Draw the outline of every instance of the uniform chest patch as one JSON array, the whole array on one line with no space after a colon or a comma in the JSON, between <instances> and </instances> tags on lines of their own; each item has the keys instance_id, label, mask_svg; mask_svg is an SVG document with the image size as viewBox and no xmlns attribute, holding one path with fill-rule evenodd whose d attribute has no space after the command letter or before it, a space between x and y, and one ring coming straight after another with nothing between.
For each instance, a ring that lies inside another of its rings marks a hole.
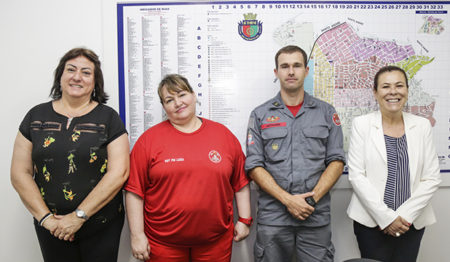
<instances>
[{"instance_id":1,"label":"uniform chest patch","mask_svg":"<svg viewBox=\"0 0 450 262\"><path fill-rule=\"evenodd\" d=\"M278 116L271 116L267 118L266 117L266 121L272 123L277 121L281 118Z\"/></svg>"},{"instance_id":2,"label":"uniform chest patch","mask_svg":"<svg viewBox=\"0 0 450 262\"><path fill-rule=\"evenodd\" d=\"M286 126L286 122L279 122L277 123L268 123L261 125L261 129L265 129L269 128L276 127Z\"/></svg>"},{"instance_id":3,"label":"uniform chest patch","mask_svg":"<svg viewBox=\"0 0 450 262\"><path fill-rule=\"evenodd\" d=\"M340 126L341 124L340 118L339 117L337 113L334 113L332 119L333 119L333 123L337 126Z\"/></svg>"},{"instance_id":4,"label":"uniform chest patch","mask_svg":"<svg viewBox=\"0 0 450 262\"><path fill-rule=\"evenodd\" d=\"M220 154L215 150L211 150L208 155L211 162L216 163L216 164L221 162L222 158Z\"/></svg>"}]
</instances>

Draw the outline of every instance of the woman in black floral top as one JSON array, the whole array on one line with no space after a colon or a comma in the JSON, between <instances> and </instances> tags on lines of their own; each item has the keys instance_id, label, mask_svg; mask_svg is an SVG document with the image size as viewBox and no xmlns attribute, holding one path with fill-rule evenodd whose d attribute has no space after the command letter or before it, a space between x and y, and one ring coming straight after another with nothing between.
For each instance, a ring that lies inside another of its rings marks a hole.
<instances>
[{"instance_id":1,"label":"woman in black floral top","mask_svg":"<svg viewBox=\"0 0 450 262\"><path fill-rule=\"evenodd\" d=\"M21 123L15 142L11 171L11 182L27 208L33 216L36 232L45 261L69 262L102 261L117 261L119 241L124 219L124 212L121 189L128 176L129 162L129 145L125 128L117 113L112 109L104 104L108 98L103 89L103 77L98 56L90 50L82 48L74 48L64 55L55 71L55 77L51 93L53 100L36 106L29 111Z\"/></svg>"}]
</instances>

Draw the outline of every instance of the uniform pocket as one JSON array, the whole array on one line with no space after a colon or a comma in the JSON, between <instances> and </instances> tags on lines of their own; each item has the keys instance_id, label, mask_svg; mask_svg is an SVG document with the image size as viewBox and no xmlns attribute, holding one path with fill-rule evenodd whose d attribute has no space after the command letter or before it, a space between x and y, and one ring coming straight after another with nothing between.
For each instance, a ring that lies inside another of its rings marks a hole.
<instances>
[{"instance_id":1,"label":"uniform pocket","mask_svg":"<svg viewBox=\"0 0 450 262\"><path fill-rule=\"evenodd\" d=\"M279 127L275 127L264 129L262 130L261 135L263 139L264 143L264 148L266 160L272 162L278 162L282 161L286 159L286 152L288 147L285 145L283 145L288 132L286 127L281 126Z\"/></svg>"},{"instance_id":2,"label":"uniform pocket","mask_svg":"<svg viewBox=\"0 0 450 262\"><path fill-rule=\"evenodd\" d=\"M261 261L264 256L264 247L261 246L257 243L255 243L254 254L256 261Z\"/></svg>"},{"instance_id":3,"label":"uniform pocket","mask_svg":"<svg viewBox=\"0 0 450 262\"><path fill-rule=\"evenodd\" d=\"M327 126L322 125L320 126L315 126L303 129L303 133L305 138L305 147L304 154L306 158L315 159L325 158L326 150L326 146L329 134L329 130Z\"/></svg>"}]
</instances>

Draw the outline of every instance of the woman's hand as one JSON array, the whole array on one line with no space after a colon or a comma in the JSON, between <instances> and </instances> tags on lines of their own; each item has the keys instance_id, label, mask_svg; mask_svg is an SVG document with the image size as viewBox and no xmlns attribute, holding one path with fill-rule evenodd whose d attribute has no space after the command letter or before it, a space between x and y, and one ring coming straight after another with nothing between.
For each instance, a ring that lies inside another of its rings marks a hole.
<instances>
[{"instance_id":1,"label":"woman's hand","mask_svg":"<svg viewBox=\"0 0 450 262\"><path fill-rule=\"evenodd\" d=\"M58 219L53 216L55 215L53 215L51 216L43 222L42 227L44 227L46 229L53 235L53 234L56 230L58 226Z\"/></svg>"},{"instance_id":2,"label":"woman's hand","mask_svg":"<svg viewBox=\"0 0 450 262\"><path fill-rule=\"evenodd\" d=\"M150 257L150 246L147 238L144 232L144 200L139 196L131 192L126 191L125 195L126 211L127 216L130 230L130 236L132 252L133 256L137 259L142 260L148 260Z\"/></svg>"},{"instance_id":3,"label":"woman's hand","mask_svg":"<svg viewBox=\"0 0 450 262\"><path fill-rule=\"evenodd\" d=\"M61 240L69 241L73 241L75 233L79 230L85 221L84 219L80 218L75 215L75 211L66 215L54 215L54 216L57 221L57 225L56 229L52 233L53 235Z\"/></svg>"},{"instance_id":4,"label":"woman's hand","mask_svg":"<svg viewBox=\"0 0 450 262\"><path fill-rule=\"evenodd\" d=\"M234 241L238 242L244 239L249 235L250 231L250 227L239 221L236 222L234 229Z\"/></svg>"},{"instance_id":5,"label":"woman's hand","mask_svg":"<svg viewBox=\"0 0 450 262\"><path fill-rule=\"evenodd\" d=\"M238 213L239 217L248 218L252 217L251 216L250 197L250 188L249 184L248 184L243 187L237 192L235 193L236 207L237 205ZM235 224L234 233L234 241L238 242L246 238L249 234L250 230L249 226L248 226L243 223L239 221Z\"/></svg>"},{"instance_id":6,"label":"woman's hand","mask_svg":"<svg viewBox=\"0 0 450 262\"><path fill-rule=\"evenodd\" d=\"M150 257L150 246L148 242L148 240L144 232L140 233L142 234L134 235L130 235L131 241L131 245L133 257L137 259L142 260L144 261L149 259Z\"/></svg>"},{"instance_id":7,"label":"woman's hand","mask_svg":"<svg viewBox=\"0 0 450 262\"><path fill-rule=\"evenodd\" d=\"M390 225L383 230L384 234L388 234L394 237L398 237L408 231L411 225L409 222L402 218L403 217L398 216Z\"/></svg>"}]
</instances>

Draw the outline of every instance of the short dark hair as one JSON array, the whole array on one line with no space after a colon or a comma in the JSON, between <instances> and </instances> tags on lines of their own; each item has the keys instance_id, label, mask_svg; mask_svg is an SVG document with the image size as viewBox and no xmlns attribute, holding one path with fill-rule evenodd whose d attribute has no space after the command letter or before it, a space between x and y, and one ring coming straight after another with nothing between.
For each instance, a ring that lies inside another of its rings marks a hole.
<instances>
[{"instance_id":1,"label":"short dark hair","mask_svg":"<svg viewBox=\"0 0 450 262\"><path fill-rule=\"evenodd\" d=\"M378 83L378 82L380 75L386 72L398 71L402 73L404 75L407 88L409 88L408 79L406 72L401 68L397 66L390 65L380 68L379 71L375 74L374 81L374 90L377 91Z\"/></svg>"},{"instance_id":2,"label":"short dark hair","mask_svg":"<svg viewBox=\"0 0 450 262\"><path fill-rule=\"evenodd\" d=\"M181 75L177 74L168 74L163 78L159 84L158 89L158 93L160 100L161 104L163 104L163 99L162 90L164 86L166 87L168 92L175 93L181 92L182 91L186 91L190 93L194 93L194 92L187 79Z\"/></svg>"},{"instance_id":3,"label":"short dark hair","mask_svg":"<svg viewBox=\"0 0 450 262\"><path fill-rule=\"evenodd\" d=\"M109 97L104 91L104 83L103 74L101 68L101 63L98 56L92 50L85 48L73 48L66 53L60 60L58 65L54 72L54 78L53 85L51 89L50 95L54 100L62 98L62 92L60 84L61 78L64 71L65 67L67 61L81 56L86 58L94 64L94 74L95 86L90 99L99 103L105 104Z\"/></svg>"},{"instance_id":4,"label":"short dark hair","mask_svg":"<svg viewBox=\"0 0 450 262\"><path fill-rule=\"evenodd\" d=\"M300 52L303 56L304 60L304 65L306 68L307 64L307 55L305 51L301 48L297 46L293 45L289 45L282 48L276 53L275 57L275 61L276 69L278 69L278 57L283 53L291 54L296 52Z\"/></svg>"}]
</instances>

